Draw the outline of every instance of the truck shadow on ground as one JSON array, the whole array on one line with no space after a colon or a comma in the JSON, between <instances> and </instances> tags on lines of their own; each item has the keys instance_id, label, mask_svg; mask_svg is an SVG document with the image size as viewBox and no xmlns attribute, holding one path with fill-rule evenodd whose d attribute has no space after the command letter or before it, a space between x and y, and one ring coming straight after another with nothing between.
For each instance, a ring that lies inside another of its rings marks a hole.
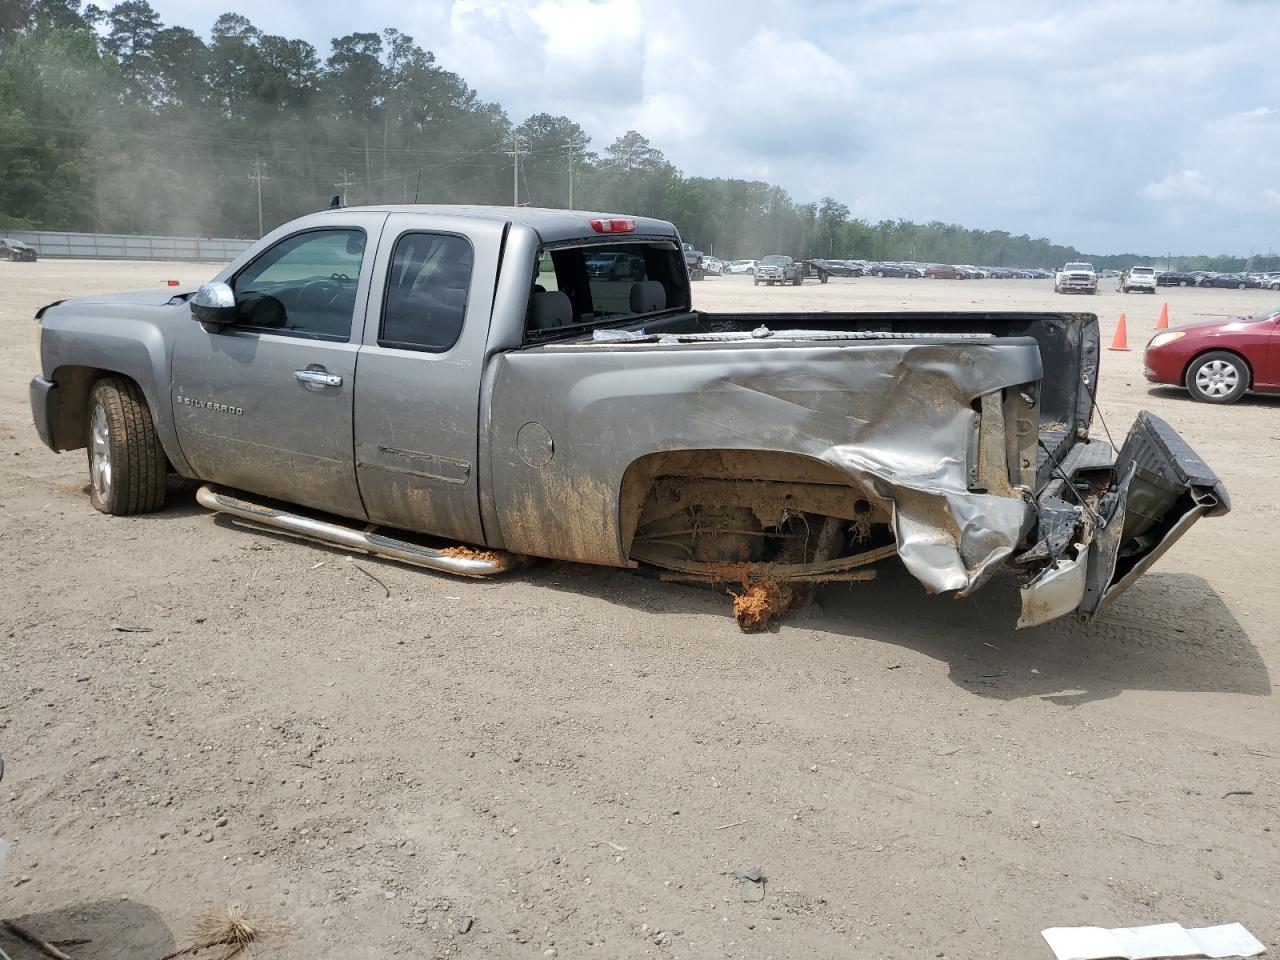
<instances>
[{"instance_id":1,"label":"truck shadow on ground","mask_svg":"<svg viewBox=\"0 0 1280 960\"><path fill-rule=\"evenodd\" d=\"M78 960L156 960L171 953L176 946L173 934L158 912L146 905L129 899L105 899L75 904L55 910L17 915L7 910L4 916L27 931L60 948ZM13 960L48 960L48 954L25 942L0 926L0 947Z\"/></svg>"},{"instance_id":2,"label":"truck shadow on ground","mask_svg":"<svg viewBox=\"0 0 1280 960\"><path fill-rule=\"evenodd\" d=\"M1062 706L1076 706L1132 690L1230 693L1270 697L1272 689L1268 668L1244 628L1207 581L1191 574L1150 572L1088 625L1065 619L1027 630L1015 630L1020 604L1017 578L1000 574L971 597L930 596L896 559L878 564L878 578L872 582L830 585L819 594L818 605L786 614L770 628L783 641L789 628L817 631L848 643L847 656L868 656L860 640L913 651L948 665L951 682L976 696L1004 700L1037 697ZM524 575L534 585L596 597L650 616L724 616L726 630L735 630L724 589L658 582L652 574L588 568L573 576L556 575L555 569L538 565Z\"/></svg>"},{"instance_id":3,"label":"truck shadow on ground","mask_svg":"<svg viewBox=\"0 0 1280 960\"><path fill-rule=\"evenodd\" d=\"M1196 575L1150 572L1088 625L1065 618L1040 627L1015 630L1020 604L1017 579L1011 575L998 576L968 599L928 595L899 563L882 563L877 581L825 589L820 598L824 614L815 624L837 634L862 637L915 651L949 665L951 681L978 696L1006 700L1035 697L1064 706L1076 706L1134 690L1230 693L1269 697L1272 691L1268 668L1245 630L1209 583Z\"/></svg>"}]
</instances>

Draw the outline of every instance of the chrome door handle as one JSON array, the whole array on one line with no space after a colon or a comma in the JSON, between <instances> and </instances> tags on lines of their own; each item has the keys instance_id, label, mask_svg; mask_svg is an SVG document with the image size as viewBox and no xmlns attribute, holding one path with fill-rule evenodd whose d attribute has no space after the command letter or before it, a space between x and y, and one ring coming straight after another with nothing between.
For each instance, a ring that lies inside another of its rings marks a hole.
<instances>
[{"instance_id":1,"label":"chrome door handle","mask_svg":"<svg viewBox=\"0 0 1280 960\"><path fill-rule=\"evenodd\" d=\"M343 378L339 375L330 373L322 370L308 369L294 371L295 379L302 382L317 384L323 386L342 386Z\"/></svg>"}]
</instances>

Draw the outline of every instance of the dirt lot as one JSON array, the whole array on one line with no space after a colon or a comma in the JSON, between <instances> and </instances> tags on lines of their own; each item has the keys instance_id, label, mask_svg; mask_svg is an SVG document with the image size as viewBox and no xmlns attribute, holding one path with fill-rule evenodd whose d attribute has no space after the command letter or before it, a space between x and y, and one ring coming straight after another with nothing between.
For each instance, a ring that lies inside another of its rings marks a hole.
<instances>
[{"instance_id":1,"label":"dirt lot","mask_svg":"<svg viewBox=\"0 0 1280 960\"><path fill-rule=\"evenodd\" d=\"M0 834L14 842L0 890L0 912L53 939L92 938L69 949L76 957L154 960L185 942L198 912L242 900L278 925L263 957L865 957L1046 958L1038 930L1049 925L1242 921L1267 944L1280 946L1280 736L1272 679L1280 666L1277 497L1280 399L1251 399L1224 410L1192 403L1178 391L1149 389L1141 375L1141 349L1166 298L1174 323L1274 306L1278 296L1257 291L1175 289L1152 296L1055 297L1048 281L848 281L758 290L739 277L695 285L701 308L811 309L1020 307L1098 311L1109 343L1118 311L1127 309L1132 353L1106 353L1100 403L1114 435L1144 406L1172 421L1227 482L1236 510L1202 523L1093 627L1063 623L1015 634L1016 584L998 581L968 601L929 597L892 563L878 582L840 587L772 633L741 635L718 595L612 571L580 573L541 567L495 582L466 582L220 524L181 490L161 515L113 520L89 508L83 454L54 455L39 444L27 410L36 307L60 296L207 279L207 265L0 262L0 514L0 752L9 764L0 791ZM734 879L734 870L759 864L769 879L761 889ZM0 930L0 946L16 960L36 955Z\"/></svg>"}]
</instances>

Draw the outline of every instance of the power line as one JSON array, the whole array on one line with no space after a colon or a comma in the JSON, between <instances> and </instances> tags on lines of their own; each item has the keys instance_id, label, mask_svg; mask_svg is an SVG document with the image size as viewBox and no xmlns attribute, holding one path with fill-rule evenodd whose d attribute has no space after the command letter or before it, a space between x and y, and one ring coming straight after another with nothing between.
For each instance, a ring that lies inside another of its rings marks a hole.
<instances>
[{"instance_id":1,"label":"power line","mask_svg":"<svg viewBox=\"0 0 1280 960\"><path fill-rule=\"evenodd\" d=\"M572 140L562 146L568 153L568 207L571 211L574 207L573 200L574 168L575 161L579 149L586 145L586 141L576 141Z\"/></svg>"},{"instance_id":2,"label":"power line","mask_svg":"<svg viewBox=\"0 0 1280 960\"><path fill-rule=\"evenodd\" d=\"M340 181L335 182L334 186L342 190L342 198L341 203L343 207L347 206L348 194L349 188L356 182L354 179L354 172L349 171L345 168L339 173Z\"/></svg>"},{"instance_id":3,"label":"power line","mask_svg":"<svg viewBox=\"0 0 1280 960\"><path fill-rule=\"evenodd\" d=\"M529 154L529 146L528 141L517 133L513 131L511 135L511 149L507 151L507 155L513 159L513 206L519 207L519 167L520 159Z\"/></svg>"},{"instance_id":4,"label":"power line","mask_svg":"<svg viewBox=\"0 0 1280 960\"><path fill-rule=\"evenodd\" d=\"M260 238L264 233L262 202L262 183L271 179L266 173L266 164L260 160L255 160L252 164L253 171L247 177L255 183L257 195L257 205L259 234Z\"/></svg>"}]
</instances>

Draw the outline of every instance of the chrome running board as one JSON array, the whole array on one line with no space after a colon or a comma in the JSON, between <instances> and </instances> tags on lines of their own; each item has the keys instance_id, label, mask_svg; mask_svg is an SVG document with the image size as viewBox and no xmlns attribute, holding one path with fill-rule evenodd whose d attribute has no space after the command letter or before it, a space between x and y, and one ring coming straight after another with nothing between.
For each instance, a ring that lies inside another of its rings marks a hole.
<instances>
[{"instance_id":1,"label":"chrome running board","mask_svg":"<svg viewBox=\"0 0 1280 960\"><path fill-rule=\"evenodd\" d=\"M365 532L337 523L322 520L251 502L204 485L197 490L196 499L201 506L259 525L336 546L460 576L485 578L506 572L522 564L523 557L498 551L474 550L475 557L466 555L469 550L460 546L457 555L374 532Z\"/></svg>"}]
</instances>

